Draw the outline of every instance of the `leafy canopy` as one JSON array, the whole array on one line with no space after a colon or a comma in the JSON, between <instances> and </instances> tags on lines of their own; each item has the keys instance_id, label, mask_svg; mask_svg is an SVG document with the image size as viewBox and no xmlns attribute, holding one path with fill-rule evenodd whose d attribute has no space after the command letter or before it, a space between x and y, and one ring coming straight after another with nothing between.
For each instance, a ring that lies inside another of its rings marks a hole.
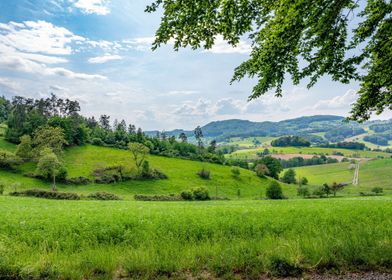
<instances>
[{"instance_id":1,"label":"leafy canopy","mask_svg":"<svg viewBox=\"0 0 392 280\"><path fill-rule=\"evenodd\" d=\"M193 50L202 47L209 49L214 45L217 35L221 35L230 45L236 46L242 37L247 36L252 43L250 58L235 69L232 81L238 81L247 76L259 79L249 99L255 99L274 88L277 96L282 96L282 85L289 76L295 85L305 78L309 80L308 87L313 86L321 76L328 75L335 81L349 83L352 79L361 81L358 100L352 108L350 119L362 121L368 119L372 112L380 113L387 108L392 109L392 39L392 21L391 17L392 7L391 1L381 0L367 0L362 6L358 0L296 0L290 1L278 0L156 0L146 8L146 12L154 12L161 6L164 11L153 45L153 50L173 39L175 50L190 46Z\"/></svg>"}]
</instances>

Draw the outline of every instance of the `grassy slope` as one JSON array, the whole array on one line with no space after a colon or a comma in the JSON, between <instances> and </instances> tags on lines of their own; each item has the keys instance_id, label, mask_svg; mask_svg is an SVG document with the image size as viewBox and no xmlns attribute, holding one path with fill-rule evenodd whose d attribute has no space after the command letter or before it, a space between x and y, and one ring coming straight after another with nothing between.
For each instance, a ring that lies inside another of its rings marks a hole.
<instances>
[{"instance_id":1,"label":"grassy slope","mask_svg":"<svg viewBox=\"0 0 392 280\"><path fill-rule=\"evenodd\" d=\"M357 194L362 191L365 192L369 192L374 187L380 187L384 188L384 192L388 194L392 194L392 160L378 160L362 162L360 166L359 177L359 186L348 186L344 192L348 194ZM320 185L324 183L341 182L348 182L352 180L354 172L353 170L349 170L349 163L340 163L336 164L331 164L320 166L312 166L295 168L298 176L304 176L308 178L310 185Z\"/></svg>"},{"instance_id":2,"label":"grassy slope","mask_svg":"<svg viewBox=\"0 0 392 280\"><path fill-rule=\"evenodd\" d=\"M339 152L343 154L347 157L354 157L355 154L357 154L361 157L366 158L375 158L379 157L390 158L392 154L382 152L366 151L360 151L345 149L333 149L329 148L309 147L305 147L301 148L297 147L271 147L270 149L271 153L274 149L276 153L289 154L296 154L300 153L305 154L321 154L331 155L335 152ZM257 158L257 153L262 152L264 149L258 148L259 149L254 149L240 150L226 156L228 157L239 158L249 158L247 159Z\"/></svg>"},{"instance_id":3,"label":"grassy slope","mask_svg":"<svg viewBox=\"0 0 392 280\"><path fill-rule=\"evenodd\" d=\"M231 174L231 167L194 161L193 161L154 156L149 156L148 159L152 168L157 168L166 174L170 178L165 180L129 181L116 184L105 185L99 184L92 184L85 186L72 186L59 184L59 190L65 191L71 191L85 194L97 191L105 191L115 193L129 199L135 194L164 194L177 193L191 188L203 186L209 189L211 195L215 196L216 190L218 188L218 196L224 196L232 198L236 198L238 188L241 193L241 198L251 198L264 196L266 187L269 183L269 179L261 179L249 170L241 169L241 174L239 179L234 179ZM91 177L92 170L99 166L109 166L122 164L126 166L131 166L133 165L129 151L87 145L82 147L76 147L66 150L63 159L68 170L69 177L76 177L80 176ZM25 177L20 174L12 173L0 170L0 183L6 184L6 191L12 191L11 185L14 183L21 183L20 190L36 187L41 188L50 188L50 184L37 180ZM211 180L202 180L196 173L203 167L211 171ZM284 186L284 194L291 197L295 196L295 188ZM34 171L34 165L28 164L23 166L21 172L24 173Z\"/></svg>"},{"instance_id":4,"label":"grassy slope","mask_svg":"<svg viewBox=\"0 0 392 280\"><path fill-rule=\"evenodd\" d=\"M123 201L113 202L79 201L53 201L36 199L5 197L0 197L0 219L2 223L0 230L0 275L8 275L10 279L19 276L31 279L119 279L121 275L132 278L140 277L154 279L170 275L190 279L190 274L203 274L208 277L233 278L233 272L248 278L258 279L263 272L275 272L270 262L275 259L283 260L306 271L333 269L340 271L361 270L376 270L390 267L392 260L392 202L390 197L344 199L267 201L193 202L152 203Z\"/></svg>"}]
</instances>

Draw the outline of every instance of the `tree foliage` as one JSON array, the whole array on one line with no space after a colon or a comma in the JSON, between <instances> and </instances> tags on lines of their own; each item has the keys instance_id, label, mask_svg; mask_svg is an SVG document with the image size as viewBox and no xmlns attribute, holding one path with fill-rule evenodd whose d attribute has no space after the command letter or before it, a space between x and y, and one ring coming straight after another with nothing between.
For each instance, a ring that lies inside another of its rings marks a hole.
<instances>
[{"instance_id":1,"label":"tree foliage","mask_svg":"<svg viewBox=\"0 0 392 280\"><path fill-rule=\"evenodd\" d=\"M146 8L146 12L155 12L160 6L164 10L153 47L155 49L174 39L174 50L188 46L194 49L202 47L208 49L212 47L220 34L231 46L236 46L245 35L252 43L249 59L236 68L231 82L238 81L247 76L259 79L249 99L255 99L275 88L276 96L282 96L282 84L288 78L297 85L301 80L308 79L308 87L313 86L323 75L330 75L333 80L348 84L352 79L361 81L360 96L351 111L351 118L362 121L369 118L372 112L380 113L386 108L392 109L392 54L392 21L391 17L392 5L390 1L380 0L368 0L361 6L358 0L324 0L310 1L306 0L284 1L258 0L221 0L211 1L156 0Z\"/></svg>"},{"instance_id":2,"label":"tree foliage","mask_svg":"<svg viewBox=\"0 0 392 280\"><path fill-rule=\"evenodd\" d=\"M56 191L56 177L60 172L62 167L63 167L61 163L55 153L53 152L48 148L46 148L46 149L42 151L42 155L39 160L37 166L36 173L44 177L49 179L53 179L53 183L52 188L53 191Z\"/></svg>"},{"instance_id":3,"label":"tree foliage","mask_svg":"<svg viewBox=\"0 0 392 280\"><path fill-rule=\"evenodd\" d=\"M129 143L128 145L128 149L130 150L132 157L138 170L139 173L141 168L145 160L145 158L150 151L149 148L144 145L140 143Z\"/></svg>"}]
</instances>

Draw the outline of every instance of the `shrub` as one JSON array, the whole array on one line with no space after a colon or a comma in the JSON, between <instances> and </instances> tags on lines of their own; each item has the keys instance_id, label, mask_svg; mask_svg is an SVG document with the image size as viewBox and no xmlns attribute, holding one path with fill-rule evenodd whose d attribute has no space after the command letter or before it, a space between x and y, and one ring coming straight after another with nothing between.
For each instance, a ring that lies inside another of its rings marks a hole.
<instances>
[{"instance_id":1,"label":"shrub","mask_svg":"<svg viewBox=\"0 0 392 280\"><path fill-rule=\"evenodd\" d=\"M105 192L97 192L88 195L87 198L97 200L121 200L121 198L114 194Z\"/></svg>"},{"instance_id":2,"label":"shrub","mask_svg":"<svg viewBox=\"0 0 392 280\"><path fill-rule=\"evenodd\" d=\"M309 197L310 195L310 194L309 190L307 186L300 186L297 190L297 195L303 197Z\"/></svg>"},{"instance_id":3,"label":"shrub","mask_svg":"<svg viewBox=\"0 0 392 280\"><path fill-rule=\"evenodd\" d=\"M135 195L134 198L135 200L144 201L179 201L183 200L181 196L165 195Z\"/></svg>"},{"instance_id":4,"label":"shrub","mask_svg":"<svg viewBox=\"0 0 392 280\"><path fill-rule=\"evenodd\" d=\"M27 190L20 192L14 192L10 193L10 195L15 196L22 196L33 197L50 199L65 200L79 200L80 196L76 193L58 192L49 191L37 189L29 189L31 190Z\"/></svg>"},{"instance_id":5,"label":"shrub","mask_svg":"<svg viewBox=\"0 0 392 280\"><path fill-rule=\"evenodd\" d=\"M308 179L305 177L304 176L301 180L301 184L303 185L307 185L308 183Z\"/></svg>"},{"instance_id":6,"label":"shrub","mask_svg":"<svg viewBox=\"0 0 392 280\"><path fill-rule=\"evenodd\" d=\"M77 185L87 185L92 182L91 181L91 180L85 177L79 176L81 177L77 177L66 179L65 182L66 184Z\"/></svg>"},{"instance_id":7,"label":"shrub","mask_svg":"<svg viewBox=\"0 0 392 280\"><path fill-rule=\"evenodd\" d=\"M102 139L98 138L93 138L91 142L92 142L93 145L102 146L104 146L104 143Z\"/></svg>"},{"instance_id":8,"label":"shrub","mask_svg":"<svg viewBox=\"0 0 392 280\"><path fill-rule=\"evenodd\" d=\"M281 277L290 277L290 276L294 277L298 276L302 274L302 269L292 264L285 260L276 258L272 259L270 268L273 275Z\"/></svg>"},{"instance_id":9,"label":"shrub","mask_svg":"<svg viewBox=\"0 0 392 280\"><path fill-rule=\"evenodd\" d=\"M197 174L198 174L200 178L205 179L210 179L210 171L205 169L206 168L202 168Z\"/></svg>"},{"instance_id":10,"label":"shrub","mask_svg":"<svg viewBox=\"0 0 392 280\"><path fill-rule=\"evenodd\" d=\"M0 195L3 195L4 193L5 186L2 184L0 184Z\"/></svg>"},{"instance_id":11,"label":"shrub","mask_svg":"<svg viewBox=\"0 0 392 280\"><path fill-rule=\"evenodd\" d=\"M240 174L240 169L237 167L232 167L231 170L232 176L237 179L239 178Z\"/></svg>"},{"instance_id":12,"label":"shrub","mask_svg":"<svg viewBox=\"0 0 392 280\"><path fill-rule=\"evenodd\" d=\"M282 178L281 179L282 182L289 184L295 184L296 182L296 174L295 170L290 168L286 171L285 172Z\"/></svg>"},{"instance_id":13,"label":"shrub","mask_svg":"<svg viewBox=\"0 0 392 280\"><path fill-rule=\"evenodd\" d=\"M257 175L258 176L262 178L264 178L269 174L269 170L267 166L264 164L257 164L255 168L255 171Z\"/></svg>"},{"instance_id":14,"label":"shrub","mask_svg":"<svg viewBox=\"0 0 392 280\"><path fill-rule=\"evenodd\" d=\"M191 191L182 191L180 195L182 199L187 200L189 201L194 199L193 194Z\"/></svg>"},{"instance_id":15,"label":"shrub","mask_svg":"<svg viewBox=\"0 0 392 280\"><path fill-rule=\"evenodd\" d=\"M267 188L266 193L266 197L270 199L282 199L284 198L283 194L282 189L279 183L275 181L272 181Z\"/></svg>"},{"instance_id":16,"label":"shrub","mask_svg":"<svg viewBox=\"0 0 392 280\"><path fill-rule=\"evenodd\" d=\"M322 198L326 195L325 188L325 186L321 187L319 187L314 190L312 194L312 195L317 197Z\"/></svg>"},{"instance_id":17,"label":"shrub","mask_svg":"<svg viewBox=\"0 0 392 280\"><path fill-rule=\"evenodd\" d=\"M379 187L374 187L371 191L376 194L384 193L383 192L383 188Z\"/></svg>"},{"instance_id":18,"label":"shrub","mask_svg":"<svg viewBox=\"0 0 392 280\"><path fill-rule=\"evenodd\" d=\"M147 160L145 160L142 165L141 177L142 176L144 178L148 178L150 174L150 170L149 163Z\"/></svg>"},{"instance_id":19,"label":"shrub","mask_svg":"<svg viewBox=\"0 0 392 280\"><path fill-rule=\"evenodd\" d=\"M209 193L207 189L202 187L200 187L192 189L193 196L195 200L199 200L202 201L206 200L210 200L210 198Z\"/></svg>"}]
</instances>

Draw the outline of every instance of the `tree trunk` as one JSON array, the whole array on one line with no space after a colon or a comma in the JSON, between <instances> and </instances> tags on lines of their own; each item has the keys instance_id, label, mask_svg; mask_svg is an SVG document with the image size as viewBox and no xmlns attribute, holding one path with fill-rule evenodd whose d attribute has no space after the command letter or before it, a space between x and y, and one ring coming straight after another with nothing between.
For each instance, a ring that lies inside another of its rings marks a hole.
<instances>
[{"instance_id":1,"label":"tree trunk","mask_svg":"<svg viewBox=\"0 0 392 280\"><path fill-rule=\"evenodd\" d=\"M57 191L56 184L56 175L53 175L53 180L52 191Z\"/></svg>"}]
</instances>

